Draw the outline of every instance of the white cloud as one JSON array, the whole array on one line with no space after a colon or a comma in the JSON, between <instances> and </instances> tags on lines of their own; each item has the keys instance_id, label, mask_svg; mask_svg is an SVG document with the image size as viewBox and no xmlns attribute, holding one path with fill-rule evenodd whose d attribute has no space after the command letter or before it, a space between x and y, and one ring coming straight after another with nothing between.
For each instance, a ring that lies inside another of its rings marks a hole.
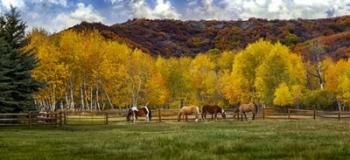
<instances>
[{"instance_id":1,"label":"white cloud","mask_svg":"<svg viewBox=\"0 0 350 160\"><path fill-rule=\"evenodd\" d=\"M154 7L152 7L145 1L147 0L131 0L129 4L131 10L132 10L134 17L139 18L159 19L165 19L163 18L172 19L179 19L180 17L180 15L172 5L169 0L157 0ZM114 1L119 1L117 0L111 0Z\"/></svg>"},{"instance_id":2,"label":"white cloud","mask_svg":"<svg viewBox=\"0 0 350 160\"><path fill-rule=\"evenodd\" d=\"M350 0L222 0L218 1L210 0L188 0L189 4L187 9L183 16L186 19L211 19L222 20L247 19L251 17L263 18L270 19L288 19L305 18L309 19L320 18L324 18L328 16L333 16L350 15L350 7L349 9Z\"/></svg>"},{"instance_id":3,"label":"white cloud","mask_svg":"<svg viewBox=\"0 0 350 160\"><path fill-rule=\"evenodd\" d=\"M245 20L253 17L271 19L322 18L346 15L350 15L350 0L186 0L180 4L178 0L97 0L91 4L104 3L104 5L98 5L99 9L90 4L78 3L85 1L81 0L0 0L0 12L8 9L11 5L19 9L28 25L29 29L33 27L42 27L47 29L52 32L60 30L64 28L70 27L83 21L96 22L100 21L107 24L112 24L134 18L163 19L200 20L200 19L209 20L234 20L241 19Z\"/></svg>"},{"instance_id":4,"label":"white cloud","mask_svg":"<svg viewBox=\"0 0 350 160\"><path fill-rule=\"evenodd\" d=\"M67 13L61 13L57 15L55 19L52 20L53 24L54 22L54 27L52 26L53 27L55 31L65 28L70 27L83 21L92 22L102 22L105 18L100 15L94 8L92 5L86 5L83 3L78 3L75 10L71 12Z\"/></svg>"},{"instance_id":5,"label":"white cloud","mask_svg":"<svg viewBox=\"0 0 350 160\"><path fill-rule=\"evenodd\" d=\"M0 8L1 6L5 9L10 9L11 6L15 7L19 9L24 9L26 8L28 4L50 4L56 5L67 6L67 0L28 0L0 0Z\"/></svg>"},{"instance_id":6,"label":"white cloud","mask_svg":"<svg viewBox=\"0 0 350 160\"><path fill-rule=\"evenodd\" d=\"M65 6L67 6L68 3L67 0L31 0L33 4L34 3L38 3L51 4Z\"/></svg>"},{"instance_id":7,"label":"white cloud","mask_svg":"<svg viewBox=\"0 0 350 160\"><path fill-rule=\"evenodd\" d=\"M0 3L1 1L1 5L7 9L8 9L12 6L18 8L23 8L25 7L25 3L24 0L1 0Z\"/></svg>"},{"instance_id":8,"label":"white cloud","mask_svg":"<svg viewBox=\"0 0 350 160\"><path fill-rule=\"evenodd\" d=\"M109 2L113 4L119 3L123 1L124 0L106 0L104 1Z\"/></svg>"}]
</instances>

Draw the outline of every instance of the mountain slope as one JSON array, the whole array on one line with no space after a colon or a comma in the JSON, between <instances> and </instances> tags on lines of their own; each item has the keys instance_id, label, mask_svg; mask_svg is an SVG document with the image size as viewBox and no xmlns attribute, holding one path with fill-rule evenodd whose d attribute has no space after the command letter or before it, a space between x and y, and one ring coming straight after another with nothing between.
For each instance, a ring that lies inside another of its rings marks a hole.
<instances>
[{"instance_id":1,"label":"mountain slope","mask_svg":"<svg viewBox=\"0 0 350 160\"><path fill-rule=\"evenodd\" d=\"M107 26L99 23L88 23L84 22L69 29L71 29L79 31L97 29L105 38L127 43L132 47L139 48L153 55L160 55L165 57L180 56L193 56L201 52L205 52L211 49L216 48L220 50L238 50L244 48L249 44L261 38L268 39L272 41L279 41L289 46L297 51L304 52L305 42L309 40L316 39L325 44L328 52L335 58L344 58L348 57L349 48L350 16L343 17L312 20L274 20L270 21L252 18L246 21L190 21L168 20L158 20L136 19L120 24L116 24L111 26Z\"/></svg>"}]
</instances>

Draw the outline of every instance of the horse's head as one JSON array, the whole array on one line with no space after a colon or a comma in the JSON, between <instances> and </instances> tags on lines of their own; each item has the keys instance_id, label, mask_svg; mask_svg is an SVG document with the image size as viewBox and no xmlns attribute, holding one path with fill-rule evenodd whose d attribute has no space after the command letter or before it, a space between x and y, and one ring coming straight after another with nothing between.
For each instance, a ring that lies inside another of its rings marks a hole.
<instances>
[{"instance_id":1,"label":"horse's head","mask_svg":"<svg viewBox=\"0 0 350 160\"><path fill-rule=\"evenodd\" d=\"M261 105L261 104L254 102L253 103L253 104L255 108L255 112L257 113Z\"/></svg>"},{"instance_id":2,"label":"horse's head","mask_svg":"<svg viewBox=\"0 0 350 160\"><path fill-rule=\"evenodd\" d=\"M128 109L127 116L127 121L130 121L132 116L133 116L133 112L132 109Z\"/></svg>"},{"instance_id":3,"label":"horse's head","mask_svg":"<svg viewBox=\"0 0 350 160\"><path fill-rule=\"evenodd\" d=\"M234 106L232 110L233 110L234 113L238 113L239 111L240 106Z\"/></svg>"}]
</instances>

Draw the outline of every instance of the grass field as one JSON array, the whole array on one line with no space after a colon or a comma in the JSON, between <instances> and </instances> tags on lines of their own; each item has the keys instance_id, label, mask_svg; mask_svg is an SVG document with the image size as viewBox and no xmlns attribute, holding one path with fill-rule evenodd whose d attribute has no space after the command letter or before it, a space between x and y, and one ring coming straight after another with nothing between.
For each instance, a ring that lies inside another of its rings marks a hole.
<instances>
[{"instance_id":1,"label":"grass field","mask_svg":"<svg viewBox=\"0 0 350 160\"><path fill-rule=\"evenodd\" d=\"M146 124L142 122L134 124L127 123L123 123L111 125L79 126L68 126L60 128L49 127L19 128L0 128L0 160L21 159L31 159L35 160L48 159L70 160L85 159L114 159L118 160L129 159L135 159L139 160L144 159L350 159L350 122L337 121L333 120L301 120L297 121L277 120L257 120L259 121L240 122L236 121L224 122L176 123L156 123Z\"/></svg>"}]
</instances>

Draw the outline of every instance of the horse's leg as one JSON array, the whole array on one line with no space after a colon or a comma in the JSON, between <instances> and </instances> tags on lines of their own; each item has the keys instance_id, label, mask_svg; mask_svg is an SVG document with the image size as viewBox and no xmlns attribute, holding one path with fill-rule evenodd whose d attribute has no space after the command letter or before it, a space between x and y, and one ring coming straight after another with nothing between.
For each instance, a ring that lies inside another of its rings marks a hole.
<instances>
[{"instance_id":1,"label":"horse's leg","mask_svg":"<svg viewBox=\"0 0 350 160\"><path fill-rule=\"evenodd\" d=\"M253 112L253 115L252 120L256 119L255 118L256 113Z\"/></svg>"},{"instance_id":2,"label":"horse's leg","mask_svg":"<svg viewBox=\"0 0 350 160\"><path fill-rule=\"evenodd\" d=\"M244 114L246 121L248 121L245 111Z\"/></svg>"},{"instance_id":3,"label":"horse's leg","mask_svg":"<svg viewBox=\"0 0 350 160\"><path fill-rule=\"evenodd\" d=\"M136 115L134 111L133 113L133 123L137 122L136 121Z\"/></svg>"},{"instance_id":4,"label":"horse's leg","mask_svg":"<svg viewBox=\"0 0 350 160\"><path fill-rule=\"evenodd\" d=\"M185 114L186 123L188 120L188 114Z\"/></svg>"},{"instance_id":5,"label":"horse's leg","mask_svg":"<svg viewBox=\"0 0 350 160\"><path fill-rule=\"evenodd\" d=\"M215 120L217 120L217 111L215 114Z\"/></svg>"},{"instance_id":6,"label":"horse's leg","mask_svg":"<svg viewBox=\"0 0 350 160\"><path fill-rule=\"evenodd\" d=\"M178 122L182 121L181 120L182 113L180 112L178 115Z\"/></svg>"},{"instance_id":7,"label":"horse's leg","mask_svg":"<svg viewBox=\"0 0 350 160\"><path fill-rule=\"evenodd\" d=\"M148 122L149 122L148 112L147 114L146 112L145 117L145 121Z\"/></svg>"}]
</instances>

